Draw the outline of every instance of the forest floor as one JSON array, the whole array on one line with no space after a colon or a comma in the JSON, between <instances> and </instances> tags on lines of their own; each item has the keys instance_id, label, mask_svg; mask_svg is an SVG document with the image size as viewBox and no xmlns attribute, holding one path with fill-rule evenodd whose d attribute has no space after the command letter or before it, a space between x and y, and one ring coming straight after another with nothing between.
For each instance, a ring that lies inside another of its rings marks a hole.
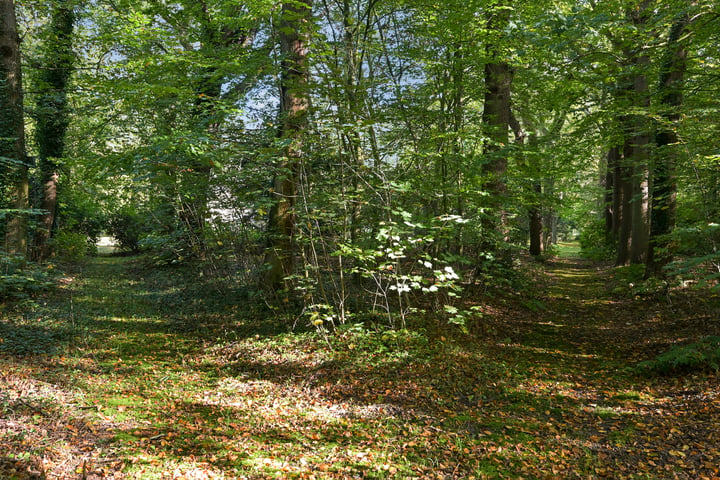
<instances>
[{"instance_id":1,"label":"forest floor","mask_svg":"<svg viewBox=\"0 0 720 480\"><path fill-rule=\"evenodd\" d=\"M217 292L208 283L195 283L180 270L146 269L142 259L130 257L95 257L61 277L62 287L23 312L0 311L0 479L51 479L429 478L446 479L517 478L720 479L720 385L714 372L663 376L642 374L634 367L677 344L720 334L720 299L716 293L689 288L636 296L619 270L567 256L534 266L525 294L492 295L478 286L466 289L465 296L480 314L468 324L468 332L429 318L397 333L352 325L326 338L316 333L289 332L286 326L272 322L241 293Z\"/></svg>"}]
</instances>

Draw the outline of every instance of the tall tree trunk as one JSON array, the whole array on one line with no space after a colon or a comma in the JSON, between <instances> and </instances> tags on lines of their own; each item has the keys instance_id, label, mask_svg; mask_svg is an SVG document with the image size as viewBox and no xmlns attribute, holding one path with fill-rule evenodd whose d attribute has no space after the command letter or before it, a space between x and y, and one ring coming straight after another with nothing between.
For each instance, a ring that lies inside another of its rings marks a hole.
<instances>
[{"instance_id":1,"label":"tall tree trunk","mask_svg":"<svg viewBox=\"0 0 720 480\"><path fill-rule=\"evenodd\" d=\"M669 242L666 235L672 232L675 225L677 184L675 172L678 154L676 126L681 117L679 110L683 103L683 91L684 79L687 63L688 47L679 40L690 22L686 15L672 24L669 34L665 56L661 66L659 90L660 94L661 114L664 121L656 135L657 154L655 158L653 174L650 245L647 260L647 275L663 276L663 267L669 263L672 257L668 250Z\"/></svg>"},{"instance_id":2,"label":"tall tree trunk","mask_svg":"<svg viewBox=\"0 0 720 480\"><path fill-rule=\"evenodd\" d=\"M249 28L242 26L230 27L222 24L213 17L212 7L207 0L198 0L194 12L200 24L201 40L199 50L206 58L211 59L210 65L201 65L193 79L193 89L196 99L191 110L193 123L197 131L212 138L216 135L226 113L216 105L221 99L223 86L227 79L220 66L223 62L223 56L228 54L228 48L232 46L246 47L253 41L258 27ZM180 176L179 204L175 205L176 214L185 231L184 242L197 257L205 254L205 231L211 197L213 166L206 158L191 160L188 171Z\"/></svg>"},{"instance_id":3,"label":"tall tree trunk","mask_svg":"<svg viewBox=\"0 0 720 480\"><path fill-rule=\"evenodd\" d=\"M484 252L496 252L502 249L501 245L505 244L509 239L508 219L506 209L507 186L505 178L509 161L505 153L509 140L509 133L511 117L510 102L512 78L512 71L506 60L501 46L503 31L509 22L510 10L502 1L495 9L490 11L486 29L495 37L489 40L487 51L488 61L484 67L485 92L482 118L484 133L487 139L484 151L486 160L482 170L487 180L484 187L491 200L491 215L485 217L482 223L484 237L481 246Z\"/></svg>"},{"instance_id":4,"label":"tall tree trunk","mask_svg":"<svg viewBox=\"0 0 720 480\"><path fill-rule=\"evenodd\" d=\"M274 181L273 193L277 197L269 215L270 242L267 259L269 266L266 282L271 289L278 290L284 286L284 278L294 273L294 255L293 236L295 229L295 219L294 214L300 165L303 155L303 135L308 125L309 96L307 90L307 63L311 18L311 0L283 2L279 32L280 44L282 57L280 87L281 92L280 113L281 137L287 141Z\"/></svg>"},{"instance_id":5,"label":"tall tree trunk","mask_svg":"<svg viewBox=\"0 0 720 480\"><path fill-rule=\"evenodd\" d=\"M620 152L618 146L614 146L608 149L606 167L605 194L604 210L605 208L605 227L607 238L617 242L620 225L621 199L616 183L619 182L620 158Z\"/></svg>"},{"instance_id":6,"label":"tall tree trunk","mask_svg":"<svg viewBox=\"0 0 720 480\"><path fill-rule=\"evenodd\" d=\"M27 252L27 221L25 211L29 206L28 168L26 162L23 108L23 98L20 53L20 40L17 29L14 0L0 0L0 156L10 172L9 179L13 211L7 224L5 247L8 252L25 256Z\"/></svg>"},{"instance_id":7,"label":"tall tree trunk","mask_svg":"<svg viewBox=\"0 0 720 480\"><path fill-rule=\"evenodd\" d=\"M343 163L350 165L351 178L349 187L346 192L349 197L350 209L348 223L348 232L351 243L356 244L360 230L361 202L359 198L359 174L364 163L361 136L356 127L348 127L361 119L361 105L359 101L359 91L362 74L362 55L359 49L361 26L354 17L349 0L343 0L341 8L343 31L343 74L344 78L342 94L343 105L340 107L338 119L340 123L339 127L345 158Z\"/></svg>"},{"instance_id":8,"label":"tall tree trunk","mask_svg":"<svg viewBox=\"0 0 720 480\"><path fill-rule=\"evenodd\" d=\"M486 28L492 37L488 40L487 55L488 59L484 69L485 91L482 119L486 141L484 152L486 160L483 166L483 173L487 180L484 186L491 200L489 205L491 214L485 217L482 223L484 237L480 247L485 251L499 253L499 257L503 263L510 263L510 253L506 246L509 239L509 226L506 206L508 189L506 179L508 165L507 150L511 120L511 89L513 73L506 59L507 55L503 50L504 32L509 22L512 9L509 2L501 1L490 10Z\"/></svg>"},{"instance_id":9,"label":"tall tree trunk","mask_svg":"<svg viewBox=\"0 0 720 480\"><path fill-rule=\"evenodd\" d=\"M529 179L530 183L529 188L526 188L527 194L529 198L528 215L529 233L529 254L535 256L541 255L543 251L543 225L541 197L542 195L542 183L538 178L540 169L536 159L532 165L528 157L528 152L524 149L526 134L523 130L523 128L511 109L510 116L510 126L514 135L514 142L521 151L518 160L525 177ZM533 134L529 136L528 144L532 147L537 144L537 136ZM538 159L534 154L531 158Z\"/></svg>"},{"instance_id":10,"label":"tall tree trunk","mask_svg":"<svg viewBox=\"0 0 720 480\"><path fill-rule=\"evenodd\" d=\"M508 221L504 203L507 195L507 185L504 177L507 173L508 159L503 152L509 141L510 111L510 97L512 78L512 74L508 63L502 62L485 64L485 83L486 89L482 119L488 141L485 150L487 161L483 167L484 172L488 179L485 187L493 202L494 216L486 221L484 235L490 235L494 232L499 232L503 242L508 241ZM488 245L492 251L497 249L497 242L492 242Z\"/></svg>"},{"instance_id":11,"label":"tall tree trunk","mask_svg":"<svg viewBox=\"0 0 720 480\"><path fill-rule=\"evenodd\" d=\"M557 225L558 215L554 208L546 206L542 212L542 222L543 226L542 233L543 251L549 251L556 242L557 244ZM556 195L555 186L555 178L551 176L546 178L542 181L542 189L544 197L550 198Z\"/></svg>"},{"instance_id":12,"label":"tall tree trunk","mask_svg":"<svg viewBox=\"0 0 720 480\"><path fill-rule=\"evenodd\" d=\"M634 116L634 130L632 142L633 171L632 184L632 237L630 253L630 264L640 264L646 262L649 245L650 222L649 185L649 160L650 126L647 114L640 114ZM638 58L637 66L641 70L635 74L633 91L637 106L642 110L647 110L650 104L647 76L645 72L650 62L650 58L644 55Z\"/></svg>"},{"instance_id":13,"label":"tall tree trunk","mask_svg":"<svg viewBox=\"0 0 720 480\"><path fill-rule=\"evenodd\" d=\"M38 259L45 259L49 254L48 241L51 237L57 209L58 171L57 160L63 157L65 146L65 136L68 124L67 97L67 84L74 68L73 37L75 17L71 0L59 0L53 10L40 74L39 87L41 92L38 102L36 116L36 140L38 147L40 173L43 190L41 205L43 211L35 240L35 254Z\"/></svg>"},{"instance_id":14,"label":"tall tree trunk","mask_svg":"<svg viewBox=\"0 0 720 480\"><path fill-rule=\"evenodd\" d=\"M619 183L614 184L622 197L620 212L620 227L618 237L616 265L638 264L646 262L649 245L650 217L649 212L649 160L650 126L647 113L650 101L647 77L647 72L650 60L633 38L624 49L627 71L624 75L624 84L621 89L621 95L627 103L621 107L632 112L619 117L624 131L623 157L620 163ZM643 1L638 7L628 12L628 18L638 32L644 28L648 11L648 1Z\"/></svg>"},{"instance_id":15,"label":"tall tree trunk","mask_svg":"<svg viewBox=\"0 0 720 480\"><path fill-rule=\"evenodd\" d=\"M625 126L625 141L622 148L623 154L621 158L615 185L617 192L619 208L618 235L616 266L627 265L630 261L630 255L632 239L633 225L632 207L633 187L633 167L631 163L633 153L631 120L625 116L621 121Z\"/></svg>"},{"instance_id":16,"label":"tall tree trunk","mask_svg":"<svg viewBox=\"0 0 720 480\"><path fill-rule=\"evenodd\" d=\"M541 255L543 251L543 219L541 206L539 200L542 194L542 184L538 181L533 181L532 186L532 192L536 198L535 198L528 212L529 222L529 234L530 238L529 253L530 255L537 256Z\"/></svg>"}]
</instances>

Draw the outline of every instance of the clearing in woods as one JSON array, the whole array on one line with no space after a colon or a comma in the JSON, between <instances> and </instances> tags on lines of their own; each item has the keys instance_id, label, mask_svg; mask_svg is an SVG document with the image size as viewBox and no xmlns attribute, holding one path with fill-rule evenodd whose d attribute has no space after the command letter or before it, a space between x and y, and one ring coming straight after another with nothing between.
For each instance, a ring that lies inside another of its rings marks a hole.
<instances>
[{"instance_id":1,"label":"clearing in woods","mask_svg":"<svg viewBox=\"0 0 720 480\"><path fill-rule=\"evenodd\" d=\"M402 331L381 331L373 325L345 327L326 338L314 332L289 332L287 326L267 320L269 315L242 292L215 291L210 283L193 283L194 275L179 269L146 269L142 259L130 257L96 257L63 278L60 290L40 299L32 311L0 313L0 479L90 479L391 478L606 478L711 479L720 476L720 387L713 371L661 376L643 374L633 367L676 345L720 334L720 299L709 291L687 289L640 291L628 286L628 269L614 269L566 256L535 267L525 294L496 294L475 286L465 294L480 310L465 332L429 318Z\"/></svg>"}]
</instances>

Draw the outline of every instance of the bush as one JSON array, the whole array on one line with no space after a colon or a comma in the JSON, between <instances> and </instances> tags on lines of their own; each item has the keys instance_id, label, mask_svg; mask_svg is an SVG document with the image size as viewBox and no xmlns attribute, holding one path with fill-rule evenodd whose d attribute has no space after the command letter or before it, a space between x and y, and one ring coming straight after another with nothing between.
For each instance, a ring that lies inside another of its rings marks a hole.
<instances>
[{"instance_id":1,"label":"bush","mask_svg":"<svg viewBox=\"0 0 720 480\"><path fill-rule=\"evenodd\" d=\"M71 194L71 198L66 199L68 203L63 203L59 206L58 221L60 230L67 232L81 233L85 235L88 245L92 246L96 244L102 232L106 227L106 220L103 213L98 207L96 202L92 199Z\"/></svg>"},{"instance_id":2,"label":"bush","mask_svg":"<svg viewBox=\"0 0 720 480\"><path fill-rule=\"evenodd\" d=\"M660 354L653 360L646 361L639 363L637 367L639 371L646 373L652 373L665 375L694 372L695 371L710 371L717 372L720 368L720 337L714 336L709 336L697 342L682 346L676 346L667 352Z\"/></svg>"},{"instance_id":3,"label":"bush","mask_svg":"<svg viewBox=\"0 0 720 480\"><path fill-rule=\"evenodd\" d=\"M32 297L39 293L47 290L53 286L48 270L42 269L38 266L28 262L21 257L9 255L0 250L0 302L10 301L22 304L27 301L31 301Z\"/></svg>"},{"instance_id":4,"label":"bush","mask_svg":"<svg viewBox=\"0 0 720 480\"><path fill-rule=\"evenodd\" d=\"M109 229L108 233L114 237L118 243L119 248L124 251L131 252L139 252L141 239L147 231L146 224L144 217L132 209L126 208L112 215L109 220Z\"/></svg>"},{"instance_id":5,"label":"bush","mask_svg":"<svg viewBox=\"0 0 720 480\"><path fill-rule=\"evenodd\" d=\"M612 260L616 253L616 248L614 242L612 242L605 230L605 225L604 220L600 219L594 221L583 228L579 236L579 240L581 248L581 253L583 257L593 260L598 261Z\"/></svg>"},{"instance_id":6,"label":"bush","mask_svg":"<svg viewBox=\"0 0 720 480\"><path fill-rule=\"evenodd\" d=\"M186 244L184 241L184 232L180 231L167 234L150 234L146 236L139 242L138 247L150 252L154 263L159 266L179 264L183 262L186 258Z\"/></svg>"},{"instance_id":7,"label":"bush","mask_svg":"<svg viewBox=\"0 0 720 480\"><path fill-rule=\"evenodd\" d=\"M52 241L53 250L57 256L65 260L76 262L83 259L88 253L89 249L88 239L87 234L75 232L60 231L55 236Z\"/></svg>"}]
</instances>

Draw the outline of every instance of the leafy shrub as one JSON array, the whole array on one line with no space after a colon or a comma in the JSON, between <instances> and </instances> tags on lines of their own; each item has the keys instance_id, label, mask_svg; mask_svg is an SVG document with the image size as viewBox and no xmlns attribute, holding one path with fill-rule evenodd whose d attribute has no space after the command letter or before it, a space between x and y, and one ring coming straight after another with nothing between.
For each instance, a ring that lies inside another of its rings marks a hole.
<instances>
[{"instance_id":1,"label":"leafy shrub","mask_svg":"<svg viewBox=\"0 0 720 480\"><path fill-rule=\"evenodd\" d=\"M702 257L714 253L720 240L720 224L714 223L703 223L689 226L681 226L675 229L669 236L669 240L678 254L683 256L692 257Z\"/></svg>"},{"instance_id":2,"label":"leafy shrub","mask_svg":"<svg viewBox=\"0 0 720 480\"><path fill-rule=\"evenodd\" d=\"M58 215L59 223L61 231L80 233L84 234L87 240L88 245L93 246L96 244L101 234L106 227L106 218L98 206L95 199L84 196L80 196L72 192L65 192L71 198L66 198L66 202L60 204Z\"/></svg>"},{"instance_id":3,"label":"leafy shrub","mask_svg":"<svg viewBox=\"0 0 720 480\"><path fill-rule=\"evenodd\" d=\"M392 213L398 217L398 221L381 221L374 240L361 246L349 243L341 243L334 255L352 259L355 265L348 269L348 273L357 274L371 280L375 290L373 312L382 312L386 317L390 326L406 326L407 314L415 310L411 303L410 293L433 295L443 311L451 315L450 320L461 324L461 317L455 314L458 310L451 303L461 290L460 277L446 257L440 255L434 258L431 254L437 235L450 224L466 222L462 218L454 216L438 217L426 225L414 222L410 213L400 210L393 210Z\"/></svg>"},{"instance_id":4,"label":"leafy shrub","mask_svg":"<svg viewBox=\"0 0 720 480\"><path fill-rule=\"evenodd\" d=\"M597 261L603 261L613 259L616 253L616 249L615 245L608 236L605 230L604 220L597 219L584 227L579 236L579 240L581 248L581 254L586 258Z\"/></svg>"},{"instance_id":5,"label":"leafy shrub","mask_svg":"<svg viewBox=\"0 0 720 480\"><path fill-rule=\"evenodd\" d=\"M29 300L38 293L48 290L53 284L47 269L42 269L38 266L28 262L21 257L17 256L9 255L0 250L0 302L11 301L17 303L22 303Z\"/></svg>"},{"instance_id":6,"label":"leafy shrub","mask_svg":"<svg viewBox=\"0 0 720 480\"><path fill-rule=\"evenodd\" d=\"M149 251L154 262L158 266L179 264L183 262L188 254L187 249L187 245L183 238L184 232L180 231L167 234L153 233L146 236L138 242L138 247L143 249Z\"/></svg>"},{"instance_id":7,"label":"leafy shrub","mask_svg":"<svg viewBox=\"0 0 720 480\"><path fill-rule=\"evenodd\" d=\"M86 234L77 232L70 232L62 230L56 234L52 241L53 249L56 255L64 260L73 261L78 261L83 259L89 251L88 238Z\"/></svg>"},{"instance_id":8,"label":"leafy shrub","mask_svg":"<svg viewBox=\"0 0 720 480\"><path fill-rule=\"evenodd\" d=\"M145 218L137 212L130 208L125 208L114 214L110 217L108 224L109 228L109 232L116 240L121 250L132 252L139 252L141 239L145 233L147 233Z\"/></svg>"},{"instance_id":9,"label":"leafy shrub","mask_svg":"<svg viewBox=\"0 0 720 480\"><path fill-rule=\"evenodd\" d=\"M348 359L362 363L366 361L371 361L379 356L385 356L390 359L398 359L410 357L425 358L430 347L430 343L424 330L393 329L379 324L374 324L367 326L361 323L354 323L341 326L336 330L336 334L330 338L337 359Z\"/></svg>"},{"instance_id":10,"label":"leafy shrub","mask_svg":"<svg viewBox=\"0 0 720 480\"><path fill-rule=\"evenodd\" d=\"M657 356L654 360L650 360L639 363L637 367L639 371L646 373L651 373L665 375L693 372L694 371L712 371L717 372L720 368L720 337L714 336L709 336L697 342L681 346L675 346L670 350Z\"/></svg>"},{"instance_id":11,"label":"leafy shrub","mask_svg":"<svg viewBox=\"0 0 720 480\"><path fill-rule=\"evenodd\" d=\"M614 295L632 297L641 290L643 290L642 286L645 272L645 265L641 264L632 264L632 265L616 267L612 270L610 283L608 285Z\"/></svg>"}]
</instances>

